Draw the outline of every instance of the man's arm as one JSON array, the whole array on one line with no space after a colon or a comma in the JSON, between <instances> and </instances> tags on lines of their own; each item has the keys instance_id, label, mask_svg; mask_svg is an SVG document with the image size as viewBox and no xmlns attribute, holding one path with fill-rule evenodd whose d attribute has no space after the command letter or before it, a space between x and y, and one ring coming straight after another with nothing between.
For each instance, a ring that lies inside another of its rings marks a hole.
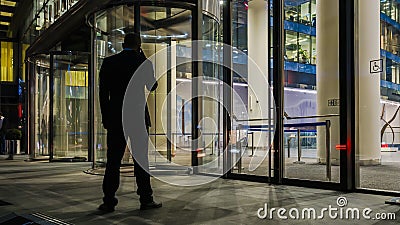
<instances>
[{"instance_id":1,"label":"man's arm","mask_svg":"<svg viewBox=\"0 0 400 225\"><path fill-rule=\"evenodd\" d=\"M111 119L109 113L110 115L110 94L109 83L107 78L109 75L109 63L107 59L104 59L103 63L100 70L99 77L99 90L100 106L102 117L102 122L105 129L109 129L109 124Z\"/></svg>"}]
</instances>

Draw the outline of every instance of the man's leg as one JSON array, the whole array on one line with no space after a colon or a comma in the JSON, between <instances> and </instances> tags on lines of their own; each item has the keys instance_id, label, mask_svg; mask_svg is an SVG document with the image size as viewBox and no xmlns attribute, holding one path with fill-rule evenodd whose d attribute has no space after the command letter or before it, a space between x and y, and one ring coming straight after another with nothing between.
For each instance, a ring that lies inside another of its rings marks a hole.
<instances>
[{"instance_id":1,"label":"man's leg","mask_svg":"<svg viewBox=\"0 0 400 225\"><path fill-rule=\"evenodd\" d=\"M152 193L153 195L152 187L151 189L150 177L149 173L135 160L134 161L134 170L136 179L137 187L137 193L140 197L140 202L143 203L152 202L153 200Z\"/></svg>"},{"instance_id":2,"label":"man's leg","mask_svg":"<svg viewBox=\"0 0 400 225\"><path fill-rule=\"evenodd\" d=\"M149 168L148 153L148 128L144 127L143 126L141 130L139 126L134 132L134 134L131 139L133 142L131 140L132 147L131 147L134 159L135 167L134 165L137 187L138 185L137 193L140 197L140 202L141 204L140 209L143 210L149 209L160 208L163 204L155 202L154 203L152 195L153 193L150 182Z\"/></svg>"},{"instance_id":3,"label":"man's leg","mask_svg":"<svg viewBox=\"0 0 400 225\"><path fill-rule=\"evenodd\" d=\"M123 130L121 129L117 129L115 130L108 130L107 135L107 161L105 173L103 181L103 194L104 192L103 202L107 205L113 207L117 205L118 201L115 196L115 194L118 189L120 181L120 169L121 161L123 157L126 146L126 141L124 137Z\"/></svg>"},{"instance_id":4,"label":"man's leg","mask_svg":"<svg viewBox=\"0 0 400 225\"><path fill-rule=\"evenodd\" d=\"M141 131L135 132L135 137L133 137L133 146L134 144L133 150L134 170L136 179L137 187L137 193L140 197L140 203L146 203L154 201L152 197L153 192L151 187L149 171L148 156L148 137L149 129L147 126L145 132Z\"/></svg>"}]
</instances>

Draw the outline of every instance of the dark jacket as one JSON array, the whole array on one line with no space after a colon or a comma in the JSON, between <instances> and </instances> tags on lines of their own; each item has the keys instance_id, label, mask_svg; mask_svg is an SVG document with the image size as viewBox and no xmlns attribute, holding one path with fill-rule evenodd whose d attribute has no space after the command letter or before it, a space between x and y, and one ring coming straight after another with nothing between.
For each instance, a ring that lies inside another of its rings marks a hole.
<instances>
[{"instance_id":1,"label":"dark jacket","mask_svg":"<svg viewBox=\"0 0 400 225\"><path fill-rule=\"evenodd\" d=\"M156 79L155 81L153 66L151 62L147 59L143 53L131 50L124 50L118 54L105 58L101 67L99 77L100 81L99 94L103 125L105 129L114 128L112 127L121 128L122 126L122 111L125 95L129 82L131 82L131 86L129 90L134 90L134 92L129 98L130 103L141 106L137 108L139 114L135 115L132 115L133 117L144 114L146 126L151 126L150 117L146 102L144 89L145 87L150 91L154 91L158 85ZM140 66L141 70L134 74Z\"/></svg>"}]
</instances>

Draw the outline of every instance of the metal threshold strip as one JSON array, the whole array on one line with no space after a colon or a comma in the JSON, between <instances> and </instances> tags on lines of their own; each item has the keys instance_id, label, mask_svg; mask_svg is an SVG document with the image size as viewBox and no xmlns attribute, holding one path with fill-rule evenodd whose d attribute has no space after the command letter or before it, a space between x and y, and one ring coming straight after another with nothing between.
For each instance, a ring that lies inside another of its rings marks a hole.
<instances>
[{"instance_id":1,"label":"metal threshold strip","mask_svg":"<svg viewBox=\"0 0 400 225\"><path fill-rule=\"evenodd\" d=\"M50 216L37 212L38 213L34 213L25 215L20 215L13 213L12 213L1 218L0 219L0 225L3 224L29 224L36 225L34 224L41 225L72 225L72 224Z\"/></svg>"}]
</instances>

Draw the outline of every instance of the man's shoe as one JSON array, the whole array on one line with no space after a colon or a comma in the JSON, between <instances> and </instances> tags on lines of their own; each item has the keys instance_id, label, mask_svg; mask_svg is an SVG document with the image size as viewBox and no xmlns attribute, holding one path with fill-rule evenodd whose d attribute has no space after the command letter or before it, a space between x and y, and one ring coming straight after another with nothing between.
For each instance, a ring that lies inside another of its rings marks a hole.
<instances>
[{"instance_id":1,"label":"man's shoe","mask_svg":"<svg viewBox=\"0 0 400 225\"><path fill-rule=\"evenodd\" d=\"M113 206L108 205L104 203L102 204L98 207L98 211L99 210L106 213L114 212L115 211L115 207Z\"/></svg>"},{"instance_id":2,"label":"man's shoe","mask_svg":"<svg viewBox=\"0 0 400 225\"><path fill-rule=\"evenodd\" d=\"M162 207L162 203L158 203L153 201L145 203L141 203L140 210L146 210L151 209L160 208Z\"/></svg>"}]
</instances>

